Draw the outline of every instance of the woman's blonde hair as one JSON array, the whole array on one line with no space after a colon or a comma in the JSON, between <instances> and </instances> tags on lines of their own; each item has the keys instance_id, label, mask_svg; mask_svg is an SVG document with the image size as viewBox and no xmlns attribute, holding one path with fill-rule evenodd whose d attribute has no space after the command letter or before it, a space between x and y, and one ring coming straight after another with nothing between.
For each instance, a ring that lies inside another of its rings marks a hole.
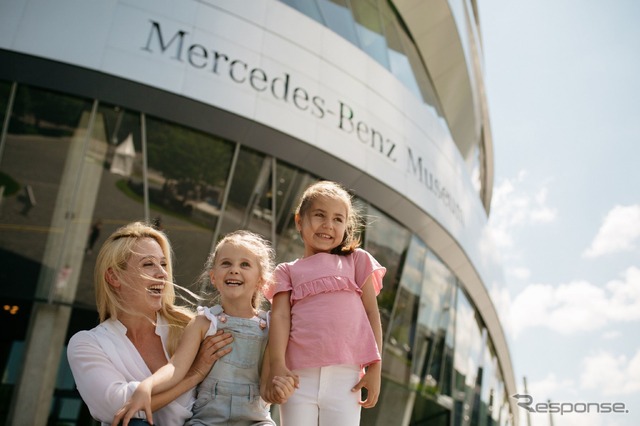
<instances>
[{"instance_id":1,"label":"woman's blonde hair","mask_svg":"<svg viewBox=\"0 0 640 426\"><path fill-rule=\"evenodd\" d=\"M97 256L94 275L97 308L101 322L110 318L117 319L120 312L132 312L119 297L113 286L109 284L106 277L108 273L120 274L126 269L128 260L134 252L136 243L140 240L146 238L154 239L159 245L166 259L167 264L165 268L167 274L166 283L162 295L162 306L160 313L170 325L169 333L168 352L173 353L183 329L193 316L193 312L187 308L175 304L176 297L173 280L172 249L167 236L161 231L143 222L134 222L126 225L113 232L103 244Z\"/></svg>"},{"instance_id":2,"label":"woman's blonde hair","mask_svg":"<svg viewBox=\"0 0 640 426\"><path fill-rule=\"evenodd\" d=\"M361 219L359 214L353 206L352 197L346 189L338 183L331 181L319 181L309 186L303 193L295 212L296 216L302 218L309 210L314 200L320 197L324 197L341 200L347 206L347 212L345 233L341 243L331 251L332 254L347 255L351 253L361 245L360 237L359 233L361 224Z\"/></svg>"},{"instance_id":3,"label":"woman's blonde hair","mask_svg":"<svg viewBox=\"0 0 640 426\"><path fill-rule=\"evenodd\" d=\"M200 277L201 282L211 284L210 272L214 267L220 248L224 245L229 245L246 248L252 252L257 258L262 280L262 284L257 290L252 299L252 305L254 309L258 309L265 300L263 293L271 284L271 277L274 267L274 252L271 243L258 234L245 230L238 230L228 234L218 242L214 250L209 256L205 263L204 269Z\"/></svg>"}]
</instances>

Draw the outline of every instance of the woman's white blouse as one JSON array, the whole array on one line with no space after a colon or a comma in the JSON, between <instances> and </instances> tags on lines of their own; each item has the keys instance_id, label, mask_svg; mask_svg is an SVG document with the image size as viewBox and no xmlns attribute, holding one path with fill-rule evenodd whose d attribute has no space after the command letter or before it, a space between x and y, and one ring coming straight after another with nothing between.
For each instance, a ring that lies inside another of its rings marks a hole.
<instances>
[{"instance_id":1,"label":"woman's white blouse","mask_svg":"<svg viewBox=\"0 0 640 426\"><path fill-rule=\"evenodd\" d=\"M115 414L132 395L140 382L152 374L135 347L126 335L127 328L119 321L108 319L91 330L77 332L70 340L67 349L67 356L79 393L87 405L92 416L106 425L110 425ZM162 426L183 425L186 420L192 416L191 409L196 396L193 388L153 414L154 423ZM166 349L169 327L165 319L158 314L156 332L161 338L165 353L169 359ZM139 417L145 417L141 411Z\"/></svg>"}]
</instances>

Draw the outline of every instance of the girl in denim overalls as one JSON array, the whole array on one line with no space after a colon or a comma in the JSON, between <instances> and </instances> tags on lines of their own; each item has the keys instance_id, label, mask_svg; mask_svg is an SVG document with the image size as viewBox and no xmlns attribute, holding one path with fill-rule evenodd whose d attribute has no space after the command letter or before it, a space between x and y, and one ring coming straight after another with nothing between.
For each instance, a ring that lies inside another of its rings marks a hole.
<instances>
[{"instance_id":1,"label":"girl in denim overalls","mask_svg":"<svg viewBox=\"0 0 640 426\"><path fill-rule=\"evenodd\" d=\"M139 410L144 410L148 419L152 420L150 399L151 395L170 388L184 377L196 356L200 344L205 337L222 330L234 336L231 351L216 362L206 378L197 386L197 399L193 407L193 417L184 425L275 425L270 415L269 406L260 396L260 379L269 377L269 366L267 346L269 318L268 313L259 309L264 288L268 285L273 266L273 252L268 242L257 235L247 231L235 231L220 241L207 261L203 275L213 284L219 295L220 304L208 308L198 307L198 315L186 327L179 345L170 362L142 382L120 413L124 425ZM274 391L270 391L269 399L274 402L282 403L291 395L295 386L295 378L279 376L272 381Z\"/></svg>"}]
</instances>

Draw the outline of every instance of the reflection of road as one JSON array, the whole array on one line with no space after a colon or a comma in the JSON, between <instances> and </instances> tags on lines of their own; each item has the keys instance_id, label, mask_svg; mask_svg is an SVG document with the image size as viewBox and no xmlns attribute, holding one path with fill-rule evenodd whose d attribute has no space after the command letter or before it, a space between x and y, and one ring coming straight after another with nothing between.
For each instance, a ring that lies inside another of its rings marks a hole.
<instances>
[{"instance_id":1,"label":"reflection of road","mask_svg":"<svg viewBox=\"0 0 640 426\"><path fill-rule=\"evenodd\" d=\"M197 291L197 287L192 285L202 268L211 247L214 230L198 227L183 219L151 210L150 215L151 219L160 216L162 227L169 237L174 251L174 274L176 283ZM118 175L111 174L108 170L104 170L95 209L94 218L101 218L105 224L102 234L96 245L98 248L106 238L120 226L131 221L144 219L144 210L141 202L130 198L116 186L119 180L126 179ZM81 278L76 299L79 303L94 305L93 281L92 272L95 260L95 255L85 257Z\"/></svg>"},{"instance_id":2,"label":"reflection of road","mask_svg":"<svg viewBox=\"0 0 640 426\"><path fill-rule=\"evenodd\" d=\"M38 136L18 136L12 135L8 137L1 165L2 171L23 185L30 184L38 203L26 215L20 214L24 207L19 197L14 195L4 199L0 221L0 248L41 264L48 235L63 233L63 229L51 229L51 222L60 187L60 180L70 146L68 138L53 138ZM197 227L185 220L167 215L162 215L163 226L171 240L175 252L174 273L179 284L190 285L201 270L211 247L213 231ZM107 169L103 169L93 217L73 219L77 222L83 221L87 227L97 219L101 219L105 225L96 244L96 249L118 227L128 222L145 218L142 202L131 199L116 187L116 183L124 177L112 174ZM76 303L94 308L95 302L92 277L97 249L92 254L84 256L82 265L69 265L81 269L76 297ZM86 244L84 240L75 245L84 248ZM153 211L149 214L152 218L161 214ZM34 296L24 294L28 299Z\"/></svg>"}]
</instances>

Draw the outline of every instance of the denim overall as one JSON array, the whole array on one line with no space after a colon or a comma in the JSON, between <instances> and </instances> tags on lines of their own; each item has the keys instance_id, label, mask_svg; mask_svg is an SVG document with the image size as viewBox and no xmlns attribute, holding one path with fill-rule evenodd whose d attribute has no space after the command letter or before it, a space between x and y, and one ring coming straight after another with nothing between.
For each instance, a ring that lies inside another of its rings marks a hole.
<instances>
[{"instance_id":1,"label":"denim overall","mask_svg":"<svg viewBox=\"0 0 640 426\"><path fill-rule=\"evenodd\" d=\"M219 425L252 426L263 425L276 426L271 418L268 404L264 402L260 396L259 385L263 356L268 337L267 313L261 310L256 318L250 319L232 317L225 314L219 304L210 308L210 312L217 317L217 329L233 334L232 351L217 361L206 378L197 386L197 398L193 408L193 417L186 422L184 426L199 425Z\"/></svg>"}]
</instances>

